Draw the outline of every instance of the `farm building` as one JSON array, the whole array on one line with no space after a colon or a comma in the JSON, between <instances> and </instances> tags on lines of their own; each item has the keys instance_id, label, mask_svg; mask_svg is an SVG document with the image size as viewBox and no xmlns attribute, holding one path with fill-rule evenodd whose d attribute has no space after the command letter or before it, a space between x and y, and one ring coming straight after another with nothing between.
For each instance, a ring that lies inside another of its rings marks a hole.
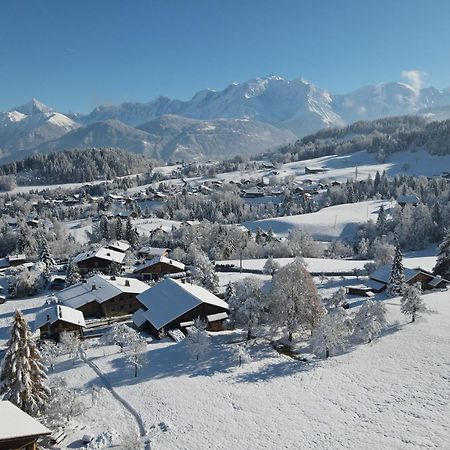
<instances>
[{"instance_id":1,"label":"farm building","mask_svg":"<svg viewBox=\"0 0 450 450\"><path fill-rule=\"evenodd\" d=\"M160 248L148 246L144 246L139 249L137 255L139 258L143 258L150 259L157 256L161 256L168 257L171 250L167 248Z\"/></svg>"},{"instance_id":2,"label":"farm building","mask_svg":"<svg viewBox=\"0 0 450 450\"><path fill-rule=\"evenodd\" d=\"M1 420L0 433L0 449L10 450L37 450L36 443L38 439L51 434L51 431L36 420L21 410L9 401L0 401L0 416Z\"/></svg>"},{"instance_id":3,"label":"farm building","mask_svg":"<svg viewBox=\"0 0 450 450\"><path fill-rule=\"evenodd\" d=\"M124 253L130 249L130 246L128 242L124 240L117 240L119 241L114 241L108 244L108 248L115 251Z\"/></svg>"},{"instance_id":4,"label":"farm building","mask_svg":"<svg viewBox=\"0 0 450 450\"><path fill-rule=\"evenodd\" d=\"M396 200L397 202L402 208L407 205L416 206L420 203L420 199L415 195L399 195Z\"/></svg>"},{"instance_id":5,"label":"farm building","mask_svg":"<svg viewBox=\"0 0 450 450\"><path fill-rule=\"evenodd\" d=\"M81 253L74 257L74 262L79 266L80 273L85 274L93 270L109 270L112 263L122 264L125 257L125 255L123 252L110 249L105 247L98 248L100 249Z\"/></svg>"},{"instance_id":6,"label":"farm building","mask_svg":"<svg viewBox=\"0 0 450 450\"><path fill-rule=\"evenodd\" d=\"M416 269L404 268L405 282L410 285L420 282L423 290L438 289L446 288L450 282L450 281L440 277L435 276L429 272L419 268ZM390 264L381 267L369 275L369 279L366 284L370 287L373 292L382 292L387 286L392 268Z\"/></svg>"},{"instance_id":7,"label":"farm building","mask_svg":"<svg viewBox=\"0 0 450 450\"><path fill-rule=\"evenodd\" d=\"M162 278L166 275L185 272L186 269L184 264L180 262L171 259L164 256L156 256L152 259L144 262L136 267L134 271L139 277L142 280L157 280Z\"/></svg>"},{"instance_id":8,"label":"farm building","mask_svg":"<svg viewBox=\"0 0 450 450\"><path fill-rule=\"evenodd\" d=\"M40 330L40 339L52 339L58 342L62 332L76 332L82 339L83 335L83 330L86 326L83 314L81 311L74 309L70 307L57 304L55 304L36 315L34 323L34 331Z\"/></svg>"},{"instance_id":9,"label":"farm building","mask_svg":"<svg viewBox=\"0 0 450 450\"><path fill-rule=\"evenodd\" d=\"M190 322L199 317L205 321L210 316L210 328L215 327L226 319L224 313L228 313L228 304L211 293L204 288L181 281L166 278L142 294L138 295L138 299L142 307L133 314L133 322L138 328L146 329L157 338L163 329L168 330L175 328L180 328Z\"/></svg>"},{"instance_id":10,"label":"farm building","mask_svg":"<svg viewBox=\"0 0 450 450\"><path fill-rule=\"evenodd\" d=\"M129 278L109 276L97 274L82 282L69 287L61 291L56 294L59 301L65 305L83 312L85 317L109 317L130 314L134 313L141 305L135 297L150 288L148 285L134 278Z\"/></svg>"}]
</instances>

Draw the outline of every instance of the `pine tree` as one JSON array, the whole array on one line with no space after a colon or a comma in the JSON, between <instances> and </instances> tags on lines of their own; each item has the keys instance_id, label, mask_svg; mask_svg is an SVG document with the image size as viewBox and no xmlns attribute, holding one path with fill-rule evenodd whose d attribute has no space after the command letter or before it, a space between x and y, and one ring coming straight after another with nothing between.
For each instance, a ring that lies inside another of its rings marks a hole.
<instances>
[{"instance_id":1,"label":"pine tree","mask_svg":"<svg viewBox=\"0 0 450 450\"><path fill-rule=\"evenodd\" d=\"M405 277L403 265L403 257L400 248L399 244L397 244L393 263L389 279L387 286L387 293L392 297L399 296L403 294L405 282Z\"/></svg>"},{"instance_id":2,"label":"pine tree","mask_svg":"<svg viewBox=\"0 0 450 450\"><path fill-rule=\"evenodd\" d=\"M2 366L0 378L0 394L3 394L3 398L10 401L22 410L29 414L37 414L48 398L50 393L49 389L45 383L47 378L45 372L45 367L41 360L41 355L36 345L31 336L31 332L27 323L20 311L16 310L11 332Z\"/></svg>"},{"instance_id":3,"label":"pine tree","mask_svg":"<svg viewBox=\"0 0 450 450\"><path fill-rule=\"evenodd\" d=\"M122 221L120 217L118 217L116 221L115 228L115 235L117 240L121 240L123 237L123 226Z\"/></svg>"},{"instance_id":4,"label":"pine tree","mask_svg":"<svg viewBox=\"0 0 450 450\"><path fill-rule=\"evenodd\" d=\"M56 263L51 254L49 249L47 240L44 237L41 241L41 245L40 260L44 265L44 275L46 279L48 279L50 275L50 273L56 269Z\"/></svg>"},{"instance_id":5,"label":"pine tree","mask_svg":"<svg viewBox=\"0 0 450 450\"><path fill-rule=\"evenodd\" d=\"M100 235L101 239L108 240L110 239L110 236L108 222L107 218L104 216L102 216L100 220L99 228L100 230Z\"/></svg>"},{"instance_id":6,"label":"pine tree","mask_svg":"<svg viewBox=\"0 0 450 450\"><path fill-rule=\"evenodd\" d=\"M127 219L125 233L125 239L131 244L133 237L133 229L130 216Z\"/></svg>"},{"instance_id":7,"label":"pine tree","mask_svg":"<svg viewBox=\"0 0 450 450\"><path fill-rule=\"evenodd\" d=\"M433 271L434 275L439 275L443 277L448 279L450 276L450 230L447 230L443 240L439 247L437 261Z\"/></svg>"},{"instance_id":8,"label":"pine tree","mask_svg":"<svg viewBox=\"0 0 450 450\"><path fill-rule=\"evenodd\" d=\"M387 218L386 214L383 203L379 209L376 225L377 231L379 236L386 234L386 224Z\"/></svg>"},{"instance_id":9,"label":"pine tree","mask_svg":"<svg viewBox=\"0 0 450 450\"><path fill-rule=\"evenodd\" d=\"M225 296L224 299L227 303L229 302L231 297L235 294L235 290L233 285L230 280L230 282L227 285L225 292Z\"/></svg>"},{"instance_id":10,"label":"pine tree","mask_svg":"<svg viewBox=\"0 0 450 450\"><path fill-rule=\"evenodd\" d=\"M67 265L66 278L66 285L69 286L79 283L81 281L81 277L78 265L77 264L72 258Z\"/></svg>"},{"instance_id":11,"label":"pine tree","mask_svg":"<svg viewBox=\"0 0 450 450\"><path fill-rule=\"evenodd\" d=\"M421 284L418 282L413 285L407 286L401 300L401 311L403 314L411 316L411 322L415 322L416 317L419 312L423 312L428 311L423 301L421 296L422 292Z\"/></svg>"},{"instance_id":12,"label":"pine tree","mask_svg":"<svg viewBox=\"0 0 450 450\"><path fill-rule=\"evenodd\" d=\"M18 294L18 292L17 283L15 278L10 278L8 282L8 294L10 298L16 298Z\"/></svg>"}]
</instances>

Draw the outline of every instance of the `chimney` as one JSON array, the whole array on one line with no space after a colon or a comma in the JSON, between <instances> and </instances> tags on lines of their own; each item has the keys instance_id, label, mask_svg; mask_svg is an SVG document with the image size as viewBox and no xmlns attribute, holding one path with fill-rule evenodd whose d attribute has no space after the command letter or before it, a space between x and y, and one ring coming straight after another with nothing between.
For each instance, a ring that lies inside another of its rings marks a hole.
<instances>
[{"instance_id":1,"label":"chimney","mask_svg":"<svg viewBox=\"0 0 450 450\"><path fill-rule=\"evenodd\" d=\"M93 291L97 289L97 288L95 284L93 284L91 290Z\"/></svg>"},{"instance_id":2,"label":"chimney","mask_svg":"<svg viewBox=\"0 0 450 450\"><path fill-rule=\"evenodd\" d=\"M51 315L47 314L47 318L46 321L49 322L50 322L50 316Z\"/></svg>"},{"instance_id":3,"label":"chimney","mask_svg":"<svg viewBox=\"0 0 450 450\"><path fill-rule=\"evenodd\" d=\"M125 286L130 287L130 283L128 279L126 279L125 282Z\"/></svg>"}]
</instances>

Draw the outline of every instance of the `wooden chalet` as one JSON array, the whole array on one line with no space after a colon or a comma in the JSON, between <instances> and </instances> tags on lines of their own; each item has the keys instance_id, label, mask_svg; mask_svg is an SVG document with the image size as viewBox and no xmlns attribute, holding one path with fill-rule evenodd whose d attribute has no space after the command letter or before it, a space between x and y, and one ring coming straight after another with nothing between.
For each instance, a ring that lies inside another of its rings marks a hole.
<instances>
[{"instance_id":1,"label":"wooden chalet","mask_svg":"<svg viewBox=\"0 0 450 450\"><path fill-rule=\"evenodd\" d=\"M171 250L167 248L162 248L147 246L143 246L138 250L137 254L138 258L143 258L150 259L157 256L161 256L168 257L170 253Z\"/></svg>"},{"instance_id":2,"label":"wooden chalet","mask_svg":"<svg viewBox=\"0 0 450 450\"><path fill-rule=\"evenodd\" d=\"M83 314L81 311L74 309L70 307L58 304L54 304L37 315L34 322L34 331L40 330L40 339L52 339L59 343L61 332L74 332L78 334L81 339L84 335L84 329L86 326Z\"/></svg>"},{"instance_id":3,"label":"wooden chalet","mask_svg":"<svg viewBox=\"0 0 450 450\"><path fill-rule=\"evenodd\" d=\"M144 262L136 267L134 273L138 275L141 280L158 280L162 278L166 275L168 275L185 272L186 269L184 264L180 262L171 259L164 256L156 256L152 259Z\"/></svg>"},{"instance_id":4,"label":"wooden chalet","mask_svg":"<svg viewBox=\"0 0 450 450\"><path fill-rule=\"evenodd\" d=\"M182 281L166 278L137 297L142 307L133 314L133 323L140 329L146 329L157 338L162 330L180 329L187 326L186 324L200 318L209 322L212 328L219 329L227 317L228 309L228 304L202 287Z\"/></svg>"},{"instance_id":5,"label":"wooden chalet","mask_svg":"<svg viewBox=\"0 0 450 450\"><path fill-rule=\"evenodd\" d=\"M38 448L36 444L38 439L50 435L51 431L44 426L39 422L8 401L4 400L0 402L0 450L37 450Z\"/></svg>"},{"instance_id":6,"label":"wooden chalet","mask_svg":"<svg viewBox=\"0 0 450 450\"><path fill-rule=\"evenodd\" d=\"M100 249L81 253L74 257L74 262L77 264L81 274L86 274L93 270L108 271L113 263L123 264L123 262L125 255L122 251L118 251L105 247L98 248Z\"/></svg>"},{"instance_id":7,"label":"wooden chalet","mask_svg":"<svg viewBox=\"0 0 450 450\"><path fill-rule=\"evenodd\" d=\"M137 299L137 295L149 289L148 285L134 278L116 277L97 274L79 283L56 293L58 299L63 305L68 306L82 312L85 317L110 317L131 314L138 310L141 305Z\"/></svg>"},{"instance_id":8,"label":"wooden chalet","mask_svg":"<svg viewBox=\"0 0 450 450\"><path fill-rule=\"evenodd\" d=\"M130 245L127 241L123 240L117 240L119 241L114 241L108 244L107 247L112 250L119 252L125 253L129 250L131 246Z\"/></svg>"}]
</instances>

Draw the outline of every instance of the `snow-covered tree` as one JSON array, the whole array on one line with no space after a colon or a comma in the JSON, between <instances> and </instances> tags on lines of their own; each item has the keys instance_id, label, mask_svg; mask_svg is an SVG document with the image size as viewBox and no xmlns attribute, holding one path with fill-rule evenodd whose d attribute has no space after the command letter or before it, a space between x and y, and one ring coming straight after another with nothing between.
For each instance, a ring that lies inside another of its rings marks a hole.
<instances>
[{"instance_id":1,"label":"snow-covered tree","mask_svg":"<svg viewBox=\"0 0 450 450\"><path fill-rule=\"evenodd\" d=\"M123 229L123 225L120 217L117 217L117 219L115 225L115 236L117 240L121 240L123 237L124 232Z\"/></svg>"},{"instance_id":2,"label":"snow-covered tree","mask_svg":"<svg viewBox=\"0 0 450 450\"><path fill-rule=\"evenodd\" d=\"M387 240L386 236L382 236L375 239L372 245L374 261L375 265L377 268L383 265L390 264L392 263L395 252L395 247Z\"/></svg>"},{"instance_id":3,"label":"snow-covered tree","mask_svg":"<svg viewBox=\"0 0 450 450\"><path fill-rule=\"evenodd\" d=\"M235 293L235 290L232 282L230 281L227 285L225 292L224 300L228 303L232 297Z\"/></svg>"},{"instance_id":4,"label":"snow-covered tree","mask_svg":"<svg viewBox=\"0 0 450 450\"><path fill-rule=\"evenodd\" d=\"M269 257L266 261L263 267L263 272L264 274L268 274L273 276L280 267L280 264L276 261L274 260L272 256L269 256Z\"/></svg>"},{"instance_id":5,"label":"snow-covered tree","mask_svg":"<svg viewBox=\"0 0 450 450\"><path fill-rule=\"evenodd\" d=\"M189 248L189 259L192 267L191 270L191 277L194 282L204 287L208 290L214 293L217 293L219 284L219 280L213 265L205 253L193 244L191 244Z\"/></svg>"},{"instance_id":6,"label":"snow-covered tree","mask_svg":"<svg viewBox=\"0 0 450 450\"><path fill-rule=\"evenodd\" d=\"M74 364L76 359L79 355L80 347L80 341L78 333L69 331L65 331L60 334L60 339L58 345L59 350L60 354L67 355L72 359L72 363Z\"/></svg>"},{"instance_id":7,"label":"snow-covered tree","mask_svg":"<svg viewBox=\"0 0 450 450\"><path fill-rule=\"evenodd\" d=\"M292 341L293 335L300 327L311 330L316 326L324 312L320 297L318 293L313 279L307 270L302 260L298 259L278 270L273 277L272 283L271 300L271 311L274 324L287 330L289 341Z\"/></svg>"},{"instance_id":8,"label":"snow-covered tree","mask_svg":"<svg viewBox=\"0 0 450 450\"><path fill-rule=\"evenodd\" d=\"M243 344L238 344L235 348L235 354L238 361L238 364L240 368L242 364L247 362L250 361L251 357L248 351L247 345Z\"/></svg>"},{"instance_id":9,"label":"snow-covered tree","mask_svg":"<svg viewBox=\"0 0 450 450\"><path fill-rule=\"evenodd\" d=\"M327 357L334 355L338 351L344 348L349 332L348 325L345 320L345 315L337 312L336 314L328 313L323 316L317 326L313 331L311 341L312 348L315 354L323 354Z\"/></svg>"},{"instance_id":10,"label":"snow-covered tree","mask_svg":"<svg viewBox=\"0 0 450 450\"><path fill-rule=\"evenodd\" d=\"M115 261L113 261L109 266L108 271L108 275L115 276L120 276L123 270L123 265Z\"/></svg>"},{"instance_id":11,"label":"snow-covered tree","mask_svg":"<svg viewBox=\"0 0 450 450\"><path fill-rule=\"evenodd\" d=\"M146 340L136 333L130 342L128 342L124 349L125 354L125 358L128 365L134 369L134 377L138 377L138 369L142 367L145 363L147 359L146 351L147 347Z\"/></svg>"},{"instance_id":12,"label":"snow-covered tree","mask_svg":"<svg viewBox=\"0 0 450 450\"><path fill-rule=\"evenodd\" d=\"M102 342L107 345L116 345L120 347L120 351L123 352L125 347L129 344L138 339L139 335L136 331L127 325L123 323L114 323L111 327L102 337Z\"/></svg>"},{"instance_id":13,"label":"snow-covered tree","mask_svg":"<svg viewBox=\"0 0 450 450\"><path fill-rule=\"evenodd\" d=\"M247 339L251 339L255 327L261 322L266 306L265 297L262 290L263 284L261 280L254 276L252 277L247 277L240 281L234 283L235 294L229 299L229 304L232 318L238 326L246 327L247 331Z\"/></svg>"},{"instance_id":14,"label":"snow-covered tree","mask_svg":"<svg viewBox=\"0 0 450 450\"><path fill-rule=\"evenodd\" d=\"M126 222L125 231L125 238L131 245L131 241L133 236L133 229L131 219L132 218L128 217Z\"/></svg>"},{"instance_id":15,"label":"snow-covered tree","mask_svg":"<svg viewBox=\"0 0 450 450\"><path fill-rule=\"evenodd\" d=\"M439 275L445 278L450 279L450 228L446 233L441 244L440 245L438 251L437 261L433 271L434 275Z\"/></svg>"},{"instance_id":16,"label":"snow-covered tree","mask_svg":"<svg viewBox=\"0 0 450 450\"><path fill-rule=\"evenodd\" d=\"M327 302L326 307L329 310L340 307L341 308L347 303L346 294L345 288L341 287L336 291L335 291Z\"/></svg>"},{"instance_id":17,"label":"snow-covered tree","mask_svg":"<svg viewBox=\"0 0 450 450\"><path fill-rule=\"evenodd\" d=\"M355 315L353 322L354 335L357 340L366 343L370 343L374 338L378 336L387 323L386 316L386 309L383 303L378 301L366 300L362 305Z\"/></svg>"},{"instance_id":18,"label":"snow-covered tree","mask_svg":"<svg viewBox=\"0 0 450 450\"><path fill-rule=\"evenodd\" d=\"M403 257L399 245L397 245L393 263L390 275L387 286L387 293L392 297L399 296L403 294L405 282L405 277L403 265Z\"/></svg>"},{"instance_id":19,"label":"snow-covered tree","mask_svg":"<svg viewBox=\"0 0 450 450\"><path fill-rule=\"evenodd\" d=\"M42 342L40 350L43 364L48 368L49 368L53 371L56 360L59 355L59 350L56 343L52 340L46 340Z\"/></svg>"},{"instance_id":20,"label":"snow-covered tree","mask_svg":"<svg viewBox=\"0 0 450 450\"><path fill-rule=\"evenodd\" d=\"M418 313L428 311L423 301L422 296L422 291L421 284L418 282L413 285L406 285L401 302L401 312L406 315L411 316L411 322L414 322L416 318Z\"/></svg>"},{"instance_id":21,"label":"snow-covered tree","mask_svg":"<svg viewBox=\"0 0 450 450\"><path fill-rule=\"evenodd\" d=\"M200 356L206 354L209 348L210 341L210 337L206 331L206 323L198 318L194 320L194 325L188 329L188 333L186 338L186 342L189 350L192 355L195 356L198 362Z\"/></svg>"},{"instance_id":22,"label":"snow-covered tree","mask_svg":"<svg viewBox=\"0 0 450 450\"><path fill-rule=\"evenodd\" d=\"M104 216L102 216L100 220L99 229L100 238L104 240L109 240L110 238L109 227L107 218Z\"/></svg>"},{"instance_id":23,"label":"snow-covered tree","mask_svg":"<svg viewBox=\"0 0 450 450\"><path fill-rule=\"evenodd\" d=\"M8 279L8 294L10 298L16 298L18 295L17 281L16 281L15 277Z\"/></svg>"},{"instance_id":24,"label":"snow-covered tree","mask_svg":"<svg viewBox=\"0 0 450 450\"><path fill-rule=\"evenodd\" d=\"M377 231L380 236L384 234L386 234L387 228L386 221L387 223L387 215L383 204L382 204L379 209L376 225Z\"/></svg>"},{"instance_id":25,"label":"snow-covered tree","mask_svg":"<svg viewBox=\"0 0 450 450\"><path fill-rule=\"evenodd\" d=\"M43 288L45 284L44 271L44 266L42 262L36 262L30 270L26 269L21 270L13 279L12 282L14 285L15 292L17 296L33 295L39 292Z\"/></svg>"},{"instance_id":26,"label":"snow-covered tree","mask_svg":"<svg viewBox=\"0 0 450 450\"><path fill-rule=\"evenodd\" d=\"M65 378L61 376L56 376L51 379L49 386L51 392L43 410L43 414L46 422L49 426L59 426L63 425L73 417L81 415L85 410L85 406L79 396L71 389L69 387Z\"/></svg>"},{"instance_id":27,"label":"snow-covered tree","mask_svg":"<svg viewBox=\"0 0 450 450\"><path fill-rule=\"evenodd\" d=\"M40 260L43 264L44 268L43 272L46 279L49 279L50 273L56 269L56 263L51 254L49 248L47 240L43 236L41 240Z\"/></svg>"},{"instance_id":28,"label":"snow-covered tree","mask_svg":"<svg viewBox=\"0 0 450 450\"><path fill-rule=\"evenodd\" d=\"M67 286L71 286L80 282L81 281L81 277L78 265L77 264L72 258L68 263L66 273L66 284Z\"/></svg>"},{"instance_id":29,"label":"snow-covered tree","mask_svg":"<svg viewBox=\"0 0 450 450\"><path fill-rule=\"evenodd\" d=\"M8 400L24 411L30 414L36 414L49 397L50 391L46 384L47 377L41 355L32 337L28 324L20 311L16 310L1 370L0 381L0 394L3 394L3 399Z\"/></svg>"}]
</instances>

